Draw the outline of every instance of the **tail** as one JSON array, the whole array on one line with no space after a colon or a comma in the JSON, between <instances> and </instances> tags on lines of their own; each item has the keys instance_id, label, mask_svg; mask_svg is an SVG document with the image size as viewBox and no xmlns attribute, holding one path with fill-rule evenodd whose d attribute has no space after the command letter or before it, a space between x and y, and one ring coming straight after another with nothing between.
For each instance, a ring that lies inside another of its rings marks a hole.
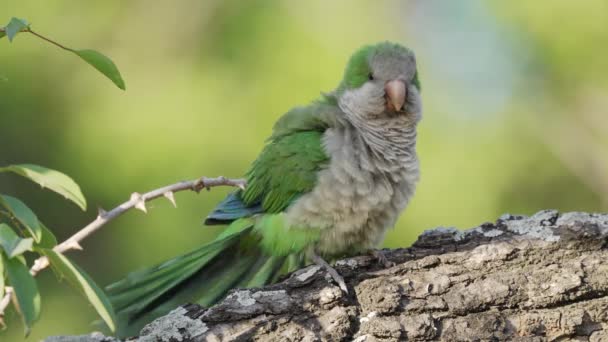
<instances>
[{"instance_id":1,"label":"tail","mask_svg":"<svg viewBox=\"0 0 608 342\"><path fill-rule=\"evenodd\" d=\"M170 260L148 269L131 273L124 279L108 286L106 289L117 314L119 325L117 334L122 337L136 334L146 324L184 303L196 303L208 307L223 298L230 289L235 288L259 287L274 282L283 274L302 267L304 263L304 257L302 253L283 256L272 256L264 255L259 246L257 234L252 233L253 221L246 219L236 221L223 232L216 240L189 253Z\"/></svg>"}]
</instances>

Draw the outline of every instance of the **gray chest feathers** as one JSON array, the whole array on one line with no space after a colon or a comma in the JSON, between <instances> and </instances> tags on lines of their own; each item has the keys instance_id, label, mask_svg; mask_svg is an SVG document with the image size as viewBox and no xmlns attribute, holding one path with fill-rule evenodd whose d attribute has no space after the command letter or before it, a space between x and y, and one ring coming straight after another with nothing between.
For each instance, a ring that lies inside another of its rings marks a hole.
<instances>
[{"instance_id":1,"label":"gray chest feathers","mask_svg":"<svg viewBox=\"0 0 608 342\"><path fill-rule=\"evenodd\" d=\"M364 130L348 125L341 127L328 129L323 136L324 147L330 159L328 167L319 173L317 184L311 192L303 196L288 209L287 216L288 222L294 227L321 229L321 238L316 247L318 252L327 255L355 252L377 247L382 241L386 230L393 227L400 213L406 206L413 193L419 177L419 165L415 150L416 129L395 118L391 118L392 122L369 122L378 127L368 127Z\"/></svg>"}]
</instances>

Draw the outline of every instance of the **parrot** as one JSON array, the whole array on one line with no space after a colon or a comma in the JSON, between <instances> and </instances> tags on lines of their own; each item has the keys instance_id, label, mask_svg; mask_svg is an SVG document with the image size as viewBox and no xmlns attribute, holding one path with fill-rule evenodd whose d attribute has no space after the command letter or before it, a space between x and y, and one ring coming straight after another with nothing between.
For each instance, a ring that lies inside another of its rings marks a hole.
<instances>
[{"instance_id":1,"label":"parrot","mask_svg":"<svg viewBox=\"0 0 608 342\"><path fill-rule=\"evenodd\" d=\"M361 47L352 54L348 61L341 81L333 91L325 93L307 105L294 107L279 118L259 155L246 174L247 187L229 193L205 219L205 225L226 225L214 240L188 253L150 268L130 273L125 278L105 287L116 314L120 331L130 332L185 303L196 303L207 308L220 300L232 289L260 287L275 282L287 274L310 264L322 266L345 293L349 291L343 279L327 261L357 253L371 253L381 262L387 261L377 249L412 197L419 179L419 160L416 152L417 126L422 117L421 90L414 52L401 44L386 41Z\"/></svg>"}]
</instances>

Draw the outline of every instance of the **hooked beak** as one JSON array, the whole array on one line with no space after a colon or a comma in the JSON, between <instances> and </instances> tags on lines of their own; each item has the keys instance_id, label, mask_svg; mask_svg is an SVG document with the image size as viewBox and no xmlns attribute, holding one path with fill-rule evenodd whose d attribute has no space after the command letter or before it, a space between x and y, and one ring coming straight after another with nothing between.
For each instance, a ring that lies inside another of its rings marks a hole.
<instances>
[{"instance_id":1,"label":"hooked beak","mask_svg":"<svg viewBox=\"0 0 608 342\"><path fill-rule=\"evenodd\" d=\"M406 88L404 82L400 80L391 80L386 83L384 87L387 98L387 106L389 111L401 111L405 102L406 92Z\"/></svg>"}]
</instances>

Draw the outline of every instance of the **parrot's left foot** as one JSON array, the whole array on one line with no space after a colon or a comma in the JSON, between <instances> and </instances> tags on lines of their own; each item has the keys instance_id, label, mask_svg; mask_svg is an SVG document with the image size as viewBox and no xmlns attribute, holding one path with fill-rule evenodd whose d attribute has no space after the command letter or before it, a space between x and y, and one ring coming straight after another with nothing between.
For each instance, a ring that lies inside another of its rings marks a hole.
<instances>
[{"instance_id":1,"label":"parrot's left foot","mask_svg":"<svg viewBox=\"0 0 608 342\"><path fill-rule=\"evenodd\" d=\"M373 257L377 259L378 262L384 266L384 268L388 268L392 267L396 265L395 263L387 259L385 255L382 250L374 249L370 249L369 252Z\"/></svg>"},{"instance_id":2,"label":"parrot's left foot","mask_svg":"<svg viewBox=\"0 0 608 342\"><path fill-rule=\"evenodd\" d=\"M324 268L345 294L348 294L349 292L345 282L342 276L331 266L321 257L314 252L312 249L309 254L310 258L315 264Z\"/></svg>"}]
</instances>

